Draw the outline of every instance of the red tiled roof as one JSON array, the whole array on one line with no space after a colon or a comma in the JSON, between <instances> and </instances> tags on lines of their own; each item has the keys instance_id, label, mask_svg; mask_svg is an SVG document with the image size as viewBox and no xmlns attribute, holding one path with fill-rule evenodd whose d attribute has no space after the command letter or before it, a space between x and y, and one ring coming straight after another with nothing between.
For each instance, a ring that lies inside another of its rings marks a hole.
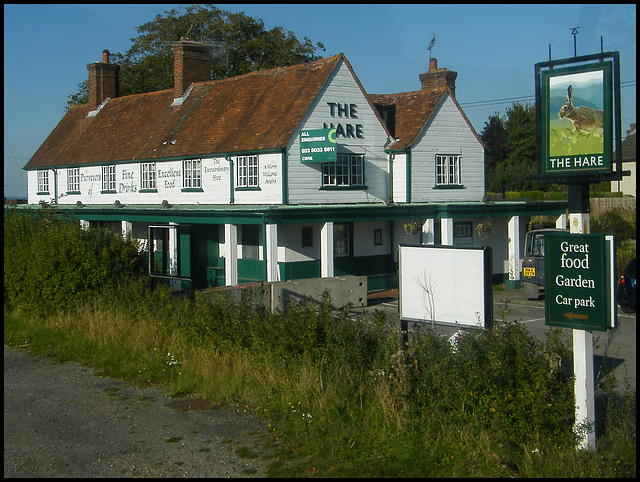
<instances>
[{"instance_id":1,"label":"red tiled roof","mask_svg":"<svg viewBox=\"0 0 640 482\"><path fill-rule=\"evenodd\" d=\"M375 104L383 106L395 105L395 131L394 136L398 141L389 148L393 150L401 150L410 148L415 143L419 136L424 130L434 114L449 93L448 88L443 87L436 90L424 90L393 94L370 94L369 98ZM450 96L454 103L478 141L482 143L466 116L453 96Z\"/></svg>"},{"instance_id":2,"label":"red tiled roof","mask_svg":"<svg viewBox=\"0 0 640 482\"><path fill-rule=\"evenodd\" d=\"M334 56L309 63L257 72L222 80L197 83L182 105L172 107L174 89L110 99L95 117L87 117L90 108L86 105L71 108L26 165L25 169L134 160L171 158L244 151L277 150L285 147L331 74L341 60L347 62L342 53Z\"/></svg>"},{"instance_id":3,"label":"red tiled roof","mask_svg":"<svg viewBox=\"0 0 640 482\"><path fill-rule=\"evenodd\" d=\"M373 94L369 96L373 103L385 106L390 105L395 105L395 133L394 137L399 140L390 148L395 149L405 149L411 147L430 119L438 106L443 100L448 92L446 88L426 91L424 90L411 92L392 94Z\"/></svg>"}]
</instances>

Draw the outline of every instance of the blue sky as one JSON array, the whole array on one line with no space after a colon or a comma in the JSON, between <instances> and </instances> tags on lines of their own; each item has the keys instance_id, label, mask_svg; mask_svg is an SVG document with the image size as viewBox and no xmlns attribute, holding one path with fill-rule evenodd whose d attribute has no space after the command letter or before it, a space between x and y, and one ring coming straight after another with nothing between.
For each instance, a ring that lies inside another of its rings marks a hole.
<instances>
[{"instance_id":1,"label":"blue sky","mask_svg":"<svg viewBox=\"0 0 640 482\"><path fill-rule=\"evenodd\" d=\"M600 52L602 35L605 51L620 51L623 136L636 119L636 4L487 5L319 4L218 4L219 8L263 19L267 28L281 26L301 39L305 37L324 44L326 51L317 53L325 57L343 52L368 93L391 93L420 90L419 75L428 70L428 45L434 34L437 39L431 55L438 59L438 66L458 72L455 96L479 134L492 113L504 114L514 100L534 103L534 64L549 60L549 45L553 59L572 57L574 53L573 27L580 27L576 39L578 56ZM26 197L26 173L22 168L62 118L68 97L87 76L86 64L101 60L103 49L124 53L137 33L134 29L179 4L119 4L11 5L4 4L4 193L6 197Z\"/></svg>"}]
</instances>

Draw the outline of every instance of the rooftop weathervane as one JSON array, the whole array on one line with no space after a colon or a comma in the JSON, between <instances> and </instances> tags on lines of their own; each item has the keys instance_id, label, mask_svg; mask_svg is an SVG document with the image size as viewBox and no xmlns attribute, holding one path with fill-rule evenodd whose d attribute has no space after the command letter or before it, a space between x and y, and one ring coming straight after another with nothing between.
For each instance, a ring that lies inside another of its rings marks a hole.
<instances>
[{"instance_id":1,"label":"rooftop weathervane","mask_svg":"<svg viewBox=\"0 0 640 482\"><path fill-rule=\"evenodd\" d=\"M431 59L432 47L433 49L436 39L435 32L433 36L433 37L428 46L429 55L429 59Z\"/></svg>"}]
</instances>

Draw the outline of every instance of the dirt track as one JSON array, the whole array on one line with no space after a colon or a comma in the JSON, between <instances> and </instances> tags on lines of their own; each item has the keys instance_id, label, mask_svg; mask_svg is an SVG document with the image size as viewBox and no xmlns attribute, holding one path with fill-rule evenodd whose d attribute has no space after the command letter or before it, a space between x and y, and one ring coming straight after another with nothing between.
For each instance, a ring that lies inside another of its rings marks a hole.
<instances>
[{"instance_id":1,"label":"dirt track","mask_svg":"<svg viewBox=\"0 0 640 482\"><path fill-rule=\"evenodd\" d=\"M95 372L75 363L57 363L45 358L36 358L19 349L4 346L4 477L264 477L268 454L262 446L267 426L249 414L232 408L222 408L188 411L191 401L171 399L158 389L138 389L127 383L96 376Z\"/></svg>"}]
</instances>

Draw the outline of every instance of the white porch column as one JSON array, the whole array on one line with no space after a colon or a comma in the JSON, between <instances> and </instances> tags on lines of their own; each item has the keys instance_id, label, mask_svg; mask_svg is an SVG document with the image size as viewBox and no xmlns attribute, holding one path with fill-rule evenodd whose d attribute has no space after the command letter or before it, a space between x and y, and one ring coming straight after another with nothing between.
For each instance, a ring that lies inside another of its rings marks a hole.
<instances>
[{"instance_id":1,"label":"white porch column","mask_svg":"<svg viewBox=\"0 0 640 482\"><path fill-rule=\"evenodd\" d=\"M168 251L169 259L168 258L169 266L169 274L173 276L178 276L178 233L174 222L170 222L169 225L175 227L168 229L168 239L169 247Z\"/></svg>"},{"instance_id":2,"label":"white porch column","mask_svg":"<svg viewBox=\"0 0 640 482\"><path fill-rule=\"evenodd\" d=\"M520 244L519 237L520 229L519 216L512 216L508 222L508 278L506 282L506 289L519 289L521 285L521 278L520 274L521 266L521 262L519 256L519 248Z\"/></svg>"},{"instance_id":3,"label":"white porch column","mask_svg":"<svg viewBox=\"0 0 640 482\"><path fill-rule=\"evenodd\" d=\"M238 229L236 225L230 224L225 224L225 280L226 286L234 286L238 284L237 265L237 253Z\"/></svg>"},{"instance_id":4,"label":"white porch column","mask_svg":"<svg viewBox=\"0 0 640 482\"><path fill-rule=\"evenodd\" d=\"M123 221L121 222L122 230L122 237L125 238L132 233L132 223L127 221Z\"/></svg>"},{"instance_id":5,"label":"white porch column","mask_svg":"<svg viewBox=\"0 0 640 482\"><path fill-rule=\"evenodd\" d=\"M422 237L421 244L426 245L435 245L435 219L426 219L426 220L422 227Z\"/></svg>"},{"instance_id":6,"label":"white porch column","mask_svg":"<svg viewBox=\"0 0 640 482\"><path fill-rule=\"evenodd\" d=\"M268 224L265 226L266 258L267 282L272 282L280 280L278 265L278 237L277 239L278 227L276 224Z\"/></svg>"},{"instance_id":7,"label":"white porch column","mask_svg":"<svg viewBox=\"0 0 640 482\"><path fill-rule=\"evenodd\" d=\"M321 229L320 244L321 268L321 278L334 278L334 251L333 226L333 222L325 222Z\"/></svg>"},{"instance_id":8,"label":"white porch column","mask_svg":"<svg viewBox=\"0 0 640 482\"><path fill-rule=\"evenodd\" d=\"M452 218L444 218L440 220L441 226L441 244L444 246L454 246L454 226Z\"/></svg>"},{"instance_id":9,"label":"white porch column","mask_svg":"<svg viewBox=\"0 0 640 482\"><path fill-rule=\"evenodd\" d=\"M169 275L174 276L178 276L179 274L178 268L179 264L178 239L178 230L175 222L168 222L171 227L168 231L168 255ZM170 283L174 291L181 291L182 282L178 280L171 280Z\"/></svg>"}]
</instances>

